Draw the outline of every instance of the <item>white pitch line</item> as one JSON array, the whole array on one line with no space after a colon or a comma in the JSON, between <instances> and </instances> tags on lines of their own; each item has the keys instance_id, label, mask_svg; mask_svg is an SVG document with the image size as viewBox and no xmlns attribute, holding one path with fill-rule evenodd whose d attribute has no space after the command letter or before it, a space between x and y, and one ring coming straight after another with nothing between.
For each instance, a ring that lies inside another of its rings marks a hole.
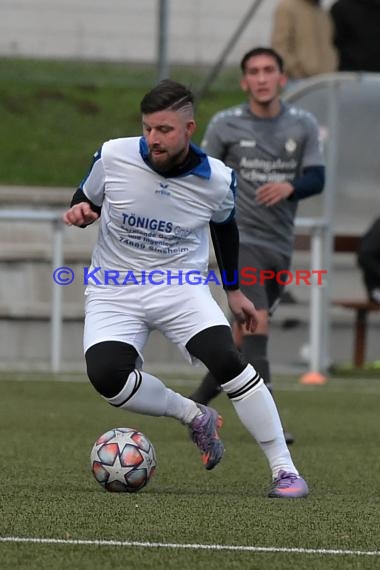
<instances>
[{"instance_id":1,"label":"white pitch line","mask_svg":"<svg viewBox=\"0 0 380 570\"><path fill-rule=\"evenodd\" d=\"M153 548L180 549L206 550L229 551L279 553L311 554L326 555L375 556L380 556L380 551L343 550L339 549L319 549L297 548L268 547L235 545L203 544L192 544L149 542L128 541L114 540L95 540L73 539L43 538L25 537L10 536L6 537L0 537L0 543L22 543L45 544L79 545L92 546L107 546L130 547Z\"/></svg>"}]
</instances>

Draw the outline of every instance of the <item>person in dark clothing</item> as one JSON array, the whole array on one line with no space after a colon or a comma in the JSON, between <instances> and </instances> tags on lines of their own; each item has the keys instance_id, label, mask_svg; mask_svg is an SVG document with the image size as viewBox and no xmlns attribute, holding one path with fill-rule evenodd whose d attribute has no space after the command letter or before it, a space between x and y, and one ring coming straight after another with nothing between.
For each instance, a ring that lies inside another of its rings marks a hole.
<instances>
[{"instance_id":1,"label":"person in dark clothing","mask_svg":"<svg viewBox=\"0 0 380 570\"><path fill-rule=\"evenodd\" d=\"M370 301L380 304L380 217L378 217L363 236L360 242L358 253L358 262L363 274L363 278L368 295Z\"/></svg>"},{"instance_id":2,"label":"person in dark clothing","mask_svg":"<svg viewBox=\"0 0 380 570\"><path fill-rule=\"evenodd\" d=\"M332 6L330 10L335 29L334 36L334 42L339 54L339 71L355 71L380 72L380 0L338 0Z\"/></svg>"}]
</instances>

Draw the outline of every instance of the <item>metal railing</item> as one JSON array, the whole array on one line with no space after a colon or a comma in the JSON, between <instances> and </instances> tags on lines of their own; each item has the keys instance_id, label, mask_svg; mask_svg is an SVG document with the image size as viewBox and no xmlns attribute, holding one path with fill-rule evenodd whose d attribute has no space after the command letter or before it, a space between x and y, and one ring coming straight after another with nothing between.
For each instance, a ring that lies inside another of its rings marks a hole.
<instances>
[{"instance_id":1,"label":"metal railing","mask_svg":"<svg viewBox=\"0 0 380 570\"><path fill-rule=\"evenodd\" d=\"M0 221L20 221L43 222L50 222L52 229L52 274L56 267L62 267L64 258L63 249L63 239L64 225L61 213L52 211L40 211L8 209L0 209ZM50 366L52 373L59 373L61 369L62 327L63 316L62 305L62 287L58 286L52 278L52 294L50 319L51 329L50 352Z\"/></svg>"},{"instance_id":2,"label":"metal railing","mask_svg":"<svg viewBox=\"0 0 380 570\"><path fill-rule=\"evenodd\" d=\"M63 248L64 226L61 213L52 211L38 211L15 209L0 209L0 221L16 221L47 222L51 224L52 232L52 257L51 261L52 271L64 264L64 253ZM323 332L323 317L324 295L327 288L323 285L318 285L317 275L312 275L310 303L309 341L310 345L310 370L317 372L321 370L324 359L322 342ZM63 308L62 288L52 279L52 290L50 320L51 339L50 344L50 368L53 373L61 372L62 356L62 342ZM328 224L326 220L318 218L296 218L295 223L297 233L301 230L310 234L311 243L310 256L310 269L315 270L323 270L323 254L328 233Z\"/></svg>"},{"instance_id":3,"label":"metal railing","mask_svg":"<svg viewBox=\"0 0 380 570\"><path fill-rule=\"evenodd\" d=\"M326 365L327 359L324 348L323 340L324 328L324 311L327 304L328 286L330 277L328 273L324 279L322 284L318 284L318 274L312 273L312 280L310 300L309 335L310 354L309 359L309 369L313 372L323 372ZM307 231L310 235L311 240L310 255L310 270L319 271L326 269L324 261L324 257L329 237L329 224L327 220L323 218L296 218L295 223L296 231L301 230Z\"/></svg>"}]
</instances>

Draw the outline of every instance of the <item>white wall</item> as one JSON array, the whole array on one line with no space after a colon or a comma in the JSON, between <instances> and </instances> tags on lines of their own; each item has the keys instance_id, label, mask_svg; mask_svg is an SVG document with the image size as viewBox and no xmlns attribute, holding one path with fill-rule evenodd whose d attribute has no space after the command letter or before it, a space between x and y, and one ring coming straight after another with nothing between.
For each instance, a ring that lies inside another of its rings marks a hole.
<instances>
[{"instance_id":1,"label":"white wall","mask_svg":"<svg viewBox=\"0 0 380 570\"><path fill-rule=\"evenodd\" d=\"M0 55L13 56L72 58L150 62L156 61L159 0L0 0ZM252 5L254 0L234 0L228 3L217 0L168 0L169 14L169 39L168 46L170 63L210 64L215 61L242 19ZM239 61L242 53L255 45L268 43L272 16L276 0L264 0L227 61L234 63Z\"/></svg>"}]
</instances>

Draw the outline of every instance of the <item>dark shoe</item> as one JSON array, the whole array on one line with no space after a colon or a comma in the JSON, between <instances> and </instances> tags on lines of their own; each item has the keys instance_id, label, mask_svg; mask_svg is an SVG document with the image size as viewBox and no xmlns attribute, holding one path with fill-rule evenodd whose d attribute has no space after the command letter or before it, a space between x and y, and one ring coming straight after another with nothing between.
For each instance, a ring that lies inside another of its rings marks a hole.
<instances>
[{"instance_id":1,"label":"dark shoe","mask_svg":"<svg viewBox=\"0 0 380 570\"><path fill-rule=\"evenodd\" d=\"M284 431L284 435L287 445L289 445L293 444L295 440L294 441L294 436L289 432Z\"/></svg>"}]
</instances>

